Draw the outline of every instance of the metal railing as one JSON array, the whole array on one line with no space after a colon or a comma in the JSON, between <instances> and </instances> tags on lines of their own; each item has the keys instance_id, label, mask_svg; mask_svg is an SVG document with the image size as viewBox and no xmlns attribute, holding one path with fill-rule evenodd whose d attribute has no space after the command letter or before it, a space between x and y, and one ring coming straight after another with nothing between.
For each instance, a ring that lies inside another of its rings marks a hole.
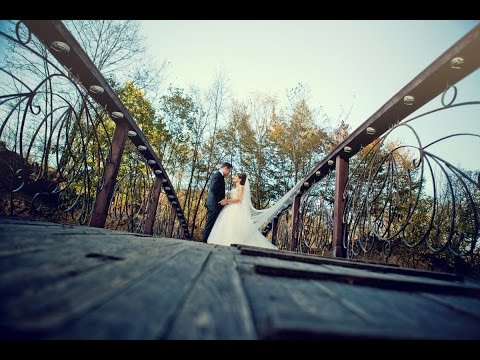
<instances>
[{"instance_id":1,"label":"metal railing","mask_svg":"<svg viewBox=\"0 0 480 360\"><path fill-rule=\"evenodd\" d=\"M458 270L466 263L480 264L480 246L478 242L480 222L480 176L477 170L465 171L434 152L435 145L455 139L480 139L478 123L476 129L443 135L439 138L423 142L415 128L421 121L455 109L479 107L480 101L459 101L458 90L455 84L475 71L480 65L480 24L456 43L396 94L383 106L339 144L305 176L303 185L290 202L264 230L264 234L272 233L272 239L281 249L320 254L330 252L333 256L392 262L416 268L423 260L436 269L451 268ZM416 111L439 95L441 104L420 114ZM397 135L402 131L410 133L411 143L398 143Z\"/></svg>"},{"instance_id":2,"label":"metal railing","mask_svg":"<svg viewBox=\"0 0 480 360\"><path fill-rule=\"evenodd\" d=\"M165 169L148 140L118 96L72 35L60 21L19 21L10 27L2 25L0 37L2 55L0 66L0 188L3 215L37 216L55 221L78 223L144 233L191 238L177 195ZM164 210L157 213L159 199ZM164 211L167 203L171 210Z\"/></svg>"}]
</instances>

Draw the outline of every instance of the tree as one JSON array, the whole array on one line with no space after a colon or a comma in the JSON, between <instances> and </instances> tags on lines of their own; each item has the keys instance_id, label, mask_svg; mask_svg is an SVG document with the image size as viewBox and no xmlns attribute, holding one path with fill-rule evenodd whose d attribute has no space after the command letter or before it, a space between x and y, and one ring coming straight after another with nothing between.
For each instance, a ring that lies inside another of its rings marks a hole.
<instances>
[{"instance_id":1,"label":"tree","mask_svg":"<svg viewBox=\"0 0 480 360\"><path fill-rule=\"evenodd\" d=\"M283 169L288 173L293 175L293 185L312 168L315 163L319 161L326 152L328 141L327 135L324 129L319 126L313 116L312 111L308 104L303 85L300 84L289 92L290 108L286 109L283 115L276 116L272 124L272 130L270 134L270 138L278 149L278 156L287 160L289 164Z\"/></svg>"},{"instance_id":2,"label":"tree","mask_svg":"<svg viewBox=\"0 0 480 360\"><path fill-rule=\"evenodd\" d=\"M72 33L93 62L105 77L114 77L123 81L131 81L137 86L156 95L160 84L163 79L163 74L167 64L164 60L160 66L153 65L146 53L145 40L140 31L140 22L135 20L64 20L64 24Z\"/></svg>"}]
</instances>

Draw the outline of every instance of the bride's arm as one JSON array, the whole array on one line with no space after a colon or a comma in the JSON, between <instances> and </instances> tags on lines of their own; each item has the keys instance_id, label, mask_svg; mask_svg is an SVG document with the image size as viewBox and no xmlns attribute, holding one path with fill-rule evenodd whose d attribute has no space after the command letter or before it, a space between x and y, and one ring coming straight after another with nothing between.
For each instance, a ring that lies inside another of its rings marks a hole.
<instances>
[{"instance_id":1,"label":"bride's arm","mask_svg":"<svg viewBox=\"0 0 480 360\"><path fill-rule=\"evenodd\" d=\"M243 194L244 190L243 186L242 186L238 188L237 193L237 198L233 199L226 199L226 202L229 204L237 203L241 202L242 198L243 198Z\"/></svg>"}]
</instances>

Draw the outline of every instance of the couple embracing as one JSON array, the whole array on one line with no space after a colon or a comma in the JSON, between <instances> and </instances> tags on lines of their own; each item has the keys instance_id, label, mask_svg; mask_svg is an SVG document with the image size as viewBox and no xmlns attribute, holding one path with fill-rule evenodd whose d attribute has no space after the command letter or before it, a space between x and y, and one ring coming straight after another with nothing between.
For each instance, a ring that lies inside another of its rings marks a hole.
<instances>
[{"instance_id":1,"label":"couple embracing","mask_svg":"<svg viewBox=\"0 0 480 360\"><path fill-rule=\"evenodd\" d=\"M211 177L209 190L207 200L205 205L207 209L207 219L205 228L202 237L202 241L208 243L229 246L232 244L239 244L248 245L266 248L277 249L274 245L263 236L258 229L260 224L255 222L252 216L260 211L255 210L252 205L249 182L245 173L238 173L232 178L235 186L230 193L230 199L225 198L225 182L224 177L230 175L232 168L231 163L225 162L220 167Z\"/></svg>"}]
</instances>

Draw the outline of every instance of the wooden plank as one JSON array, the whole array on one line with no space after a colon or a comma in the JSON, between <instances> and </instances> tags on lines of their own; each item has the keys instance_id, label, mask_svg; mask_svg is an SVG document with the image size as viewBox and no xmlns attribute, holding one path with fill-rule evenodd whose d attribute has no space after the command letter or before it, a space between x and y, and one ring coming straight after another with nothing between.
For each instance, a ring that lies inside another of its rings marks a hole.
<instances>
[{"instance_id":1,"label":"wooden plank","mask_svg":"<svg viewBox=\"0 0 480 360\"><path fill-rule=\"evenodd\" d=\"M479 321L422 298L421 294L363 287L326 281L282 278L270 278L263 275L255 276L247 262L243 261L240 266L240 272L249 298L259 334L263 338L280 339L285 338L344 338L441 339L458 338L465 339L478 338L480 325ZM362 318L363 322L355 318Z\"/></svg>"},{"instance_id":2,"label":"wooden plank","mask_svg":"<svg viewBox=\"0 0 480 360\"><path fill-rule=\"evenodd\" d=\"M45 265L54 268L59 264L72 261L75 258L95 258L95 254L102 254L108 257L117 257L122 259L128 249L127 255L134 254L144 255L148 253L152 247L157 248L164 246L169 246L180 243L180 240L172 241L164 239L146 238L141 239L128 235L111 235L106 242L105 236L91 235L87 236L77 235L63 235L45 233L39 241L42 251L33 252L2 258L0 262L1 276L2 282L18 273L36 273L41 276L40 266ZM21 244L21 238L16 242Z\"/></svg>"},{"instance_id":3,"label":"wooden plank","mask_svg":"<svg viewBox=\"0 0 480 360\"><path fill-rule=\"evenodd\" d=\"M381 276L383 274L366 274L362 276L351 274L344 274L325 270L320 268L315 270L309 269L301 269L288 266L274 266L258 264L254 266L256 273L272 276L287 277L302 279L313 279L347 283L354 285L375 287L379 288L403 291L428 292L442 294L472 296L480 296L480 286L463 285L460 283L441 283L425 282L420 279L413 278L410 280L399 280Z\"/></svg>"},{"instance_id":4,"label":"wooden plank","mask_svg":"<svg viewBox=\"0 0 480 360\"><path fill-rule=\"evenodd\" d=\"M385 333L396 333L420 339L480 339L480 321L476 318L460 313L426 298L422 294L355 286L339 283L323 281L313 281L314 285L332 293L336 296L352 303L375 319L375 327ZM461 300L466 303L475 304L479 300L458 296L451 296L452 301ZM443 294L440 298L446 298Z\"/></svg>"},{"instance_id":5,"label":"wooden plank","mask_svg":"<svg viewBox=\"0 0 480 360\"><path fill-rule=\"evenodd\" d=\"M158 250L176 244L167 240L162 242L130 240L120 238L110 242L105 242L103 237L92 237L86 238L77 237L57 246L51 246L41 252L3 259L0 263L1 274L0 279L0 286L3 290L3 302L12 298L16 301L27 293L35 292L45 287L61 281L68 281L71 277L76 277L86 272L97 270L111 261L121 261L127 258L148 256L154 246Z\"/></svg>"},{"instance_id":6,"label":"wooden plank","mask_svg":"<svg viewBox=\"0 0 480 360\"><path fill-rule=\"evenodd\" d=\"M209 259L189 294L179 309L169 331L164 337L168 339L256 339L256 334L247 299L242 286L230 248L215 246Z\"/></svg>"},{"instance_id":7,"label":"wooden plank","mask_svg":"<svg viewBox=\"0 0 480 360\"><path fill-rule=\"evenodd\" d=\"M426 297L455 311L461 313L466 314L471 317L474 317L480 320L480 299L476 299L468 297L449 296L447 295L440 296L432 294L422 294L422 296Z\"/></svg>"},{"instance_id":8,"label":"wooden plank","mask_svg":"<svg viewBox=\"0 0 480 360\"><path fill-rule=\"evenodd\" d=\"M8 294L9 289L2 288L1 309L1 325L4 327L8 325L12 332L46 331L62 324L71 319L79 316L96 305L103 302L134 283L147 274L164 261L183 249L188 243L168 244L168 240L164 240L169 246L154 246L132 249L128 246L120 251L115 255L125 258L121 261L112 261L92 271L81 272L75 276L65 278L61 281L43 284L33 292L28 289L35 286L31 283L17 298L4 298L2 294Z\"/></svg>"},{"instance_id":9,"label":"wooden plank","mask_svg":"<svg viewBox=\"0 0 480 360\"><path fill-rule=\"evenodd\" d=\"M464 276L457 274L436 272L430 271L402 268L394 266L369 263L352 260L345 260L337 258L325 257L317 255L305 254L299 254L294 252L270 250L254 247L239 245L238 247L242 255L250 255L270 257L280 259L315 264L330 264L342 267L362 269L368 270L373 272L397 274L402 274L412 276L417 276L450 281L464 281Z\"/></svg>"},{"instance_id":10,"label":"wooden plank","mask_svg":"<svg viewBox=\"0 0 480 360\"><path fill-rule=\"evenodd\" d=\"M237 255L237 261L243 263L249 263L254 265L269 266L280 268L295 269L301 271L323 272L346 277L348 276L377 279L399 281L403 281L409 283L412 281L420 281L426 284L432 284L450 286L453 282L427 278L412 277L405 275L382 273L373 273L367 270L359 269L354 269L337 266L326 264L319 265L315 264L311 264L293 261L288 261L271 258L256 257ZM469 286L474 283L461 283L457 282L456 285ZM476 282L475 287L480 286Z\"/></svg>"},{"instance_id":11,"label":"wooden plank","mask_svg":"<svg viewBox=\"0 0 480 360\"><path fill-rule=\"evenodd\" d=\"M474 288L480 286L480 283L474 284L468 284L462 280L456 281L447 280L443 279L437 279L428 277L414 276L403 274L392 273L384 272L372 272L368 270L364 269L359 269L342 267L333 265L328 265L326 264L322 267L325 269L339 274L348 275L358 276L363 277L379 277L385 279L389 279L399 281L420 281L424 283L438 284L440 285L445 284L443 285L457 284L463 286L473 285Z\"/></svg>"},{"instance_id":12,"label":"wooden plank","mask_svg":"<svg viewBox=\"0 0 480 360\"><path fill-rule=\"evenodd\" d=\"M309 280L281 278L272 278L263 275L259 275L252 271L252 267L245 264L239 264L239 270L250 305L260 339L276 338L291 323L295 324L293 331L289 331L289 337L308 337L307 333L311 332L312 327L316 329L324 328L330 333L342 333L348 329L361 329L368 323L369 319L339 303L335 302L324 292L317 288L312 287Z\"/></svg>"},{"instance_id":13,"label":"wooden plank","mask_svg":"<svg viewBox=\"0 0 480 360\"><path fill-rule=\"evenodd\" d=\"M62 225L55 224L55 226L43 227L24 225L14 225L16 224L6 225L2 224L0 227L0 256L10 256L10 253L15 254L20 253L22 248L29 252L33 248L49 246L53 244L60 244L71 240L72 236L87 237L94 235L99 235L103 236L106 242L111 241L115 237L126 235L128 238L141 239L152 239L153 237L141 234L135 234L118 231L114 231L106 229L85 227L80 226ZM175 242L180 240L171 240Z\"/></svg>"},{"instance_id":14,"label":"wooden plank","mask_svg":"<svg viewBox=\"0 0 480 360\"><path fill-rule=\"evenodd\" d=\"M210 247L187 247L164 262L142 279L100 306L96 307L78 320L73 321L52 333L47 337L57 339L153 339L160 338L165 332L167 327L173 320L174 313L184 297L198 277L212 248Z\"/></svg>"}]
</instances>

